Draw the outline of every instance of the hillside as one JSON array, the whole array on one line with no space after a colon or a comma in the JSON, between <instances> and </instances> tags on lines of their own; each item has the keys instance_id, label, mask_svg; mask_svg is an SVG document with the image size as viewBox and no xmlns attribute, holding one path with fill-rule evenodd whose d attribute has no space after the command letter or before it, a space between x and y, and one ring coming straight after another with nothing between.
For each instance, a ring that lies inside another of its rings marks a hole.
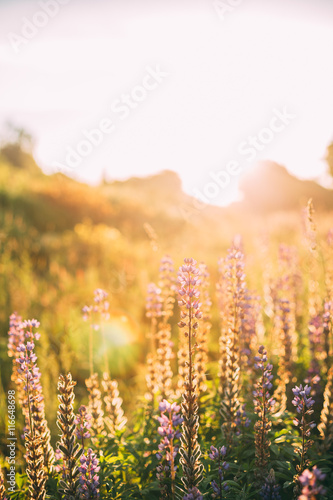
<instances>
[{"instance_id":1,"label":"hillside","mask_svg":"<svg viewBox=\"0 0 333 500\"><path fill-rule=\"evenodd\" d=\"M301 180L291 175L286 168L273 162L260 162L257 166L241 178L240 189L243 191L244 199L241 204L244 209L263 212L264 211L298 210L306 204L308 199L312 198L317 209L326 210L333 210L333 190L326 189L315 182L310 180Z\"/></svg>"}]
</instances>

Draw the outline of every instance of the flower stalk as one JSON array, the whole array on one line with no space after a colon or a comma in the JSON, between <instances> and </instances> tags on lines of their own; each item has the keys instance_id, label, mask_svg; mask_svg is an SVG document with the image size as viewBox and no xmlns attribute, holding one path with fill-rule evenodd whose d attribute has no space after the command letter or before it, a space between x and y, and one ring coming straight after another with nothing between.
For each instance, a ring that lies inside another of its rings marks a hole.
<instances>
[{"instance_id":1,"label":"flower stalk","mask_svg":"<svg viewBox=\"0 0 333 500\"><path fill-rule=\"evenodd\" d=\"M181 456L180 461L183 471L182 481L188 493L199 484L202 479L203 466L200 462L201 452L198 440L199 417L198 414L198 398L196 377L194 363L194 354L196 346L195 340L198 327L198 320L202 318L202 314L200 310L199 295L198 284L199 286L199 270L196 266L196 261L190 257L184 260L184 265L180 267L178 275L179 289L179 305L181 309L181 321L177 324L181 329L185 328L184 336L187 341L187 354L186 367L187 371L181 405L183 418L180 454Z\"/></svg>"}]
</instances>

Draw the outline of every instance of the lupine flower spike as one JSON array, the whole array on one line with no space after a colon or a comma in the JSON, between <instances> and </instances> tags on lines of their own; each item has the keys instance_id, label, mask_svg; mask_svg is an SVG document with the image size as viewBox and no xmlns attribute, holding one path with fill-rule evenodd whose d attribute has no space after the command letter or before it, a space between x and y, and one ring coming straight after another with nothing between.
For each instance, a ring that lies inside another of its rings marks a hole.
<instances>
[{"instance_id":1,"label":"lupine flower spike","mask_svg":"<svg viewBox=\"0 0 333 500\"><path fill-rule=\"evenodd\" d=\"M58 448L62 455L62 460L63 464L62 471L62 478L59 484L59 492L64 495L64 500L70 500L75 497L79 483L78 480L79 473L78 462L84 450L76 440L75 422L75 417L73 409L73 405L75 397L74 392L74 387L77 383L72 380L72 376L69 372L66 376L60 375L58 386L59 393L58 397L59 401L59 406L57 424L61 432L61 437L58 444Z\"/></svg>"},{"instance_id":2,"label":"lupine flower spike","mask_svg":"<svg viewBox=\"0 0 333 500\"><path fill-rule=\"evenodd\" d=\"M199 285L201 305L201 311L203 316L198 329L197 338L198 345L195 358L197 378L199 396L207 390L206 380L207 378L208 350L208 338L211 327L210 316L211 302L209 292L209 273L205 264L201 263L199 266L199 271L200 285Z\"/></svg>"},{"instance_id":3,"label":"lupine flower spike","mask_svg":"<svg viewBox=\"0 0 333 500\"><path fill-rule=\"evenodd\" d=\"M224 481L224 471L229 470L229 464L224 460L227 450L225 446L223 446L219 449L218 449L211 445L210 449L209 458L217 464L218 468L218 476L217 481L213 480L211 484L213 490L212 497L222 500L223 498L223 493L229 491L229 486Z\"/></svg>"},{"instance_id":4,"label":"lupine flower spike","mask_svg":"<svg viewBox=\"0 0 333 500\"><path fill-rule=\"evenodd\" d=\"M300 455L300 463L296 467L297 475L293 478L296 483L295 492L299 492L299 477L309 465L309 461L306 456L309 449L312 446L313 442L310 438L311 430L317 425L312 421L308 422L308 417L313 414L314 410L313 409L314 401L311 396L311 387L307 385L303 388L302 384L292 389L294 396L292 403L294 405L299 416L294 418L294 422L295 426L299 427L301 432L301 446L295 449L295 452Z\"/></svg>"},{"instance_id":5,"label":"lupine flower spike","mask_svg":"<svg viewBox=\"0 0 333 500\"><path fill-rule=\"evenodd\" d=\"M50 445L50 434L45 417L45 410L43 393L40 381L41 375L36 363L37 357L34 352L35 345L34 341L40 339L40 333L32 331L40 325L36 319L26 320L18 327L24 331L25 343L21 343L17 348L19 355L15 360L18 364L17 373L19 377L24 383L24 390L26 394L23 403L23 412L25 416L27 426L24 435L24 443L26 448L27 474L29 482L29 495L31 500L44 500L46 493L45 486L48 469L50 471L54 456L54 452Z\"/></svg>"},{"instance_id":6,"label":"lupine flower spike","mask_svg":"<svg viewBox=\"0 0 333 500\"><path fill-rule=\"evenodd\" d=\"M13 369L11 379L16 385L18 401L23 408L23 413L25 413L24 405L26 398L26 394L24 388L25 382L18 373L19 365L17 362L17 358L20 357L20 353L17 349L20 344L24 344L25 338L24 330L21 326L22 322L22 318L15 313L10 316L9 322L8 341L8 356L13 358Z\"/></svg>"},{"instance_id":7,"label":"lupine flower spike","mask_svg":"<svg viewBox=\"0 0 333 500\"><path fill-rule=\"evenodd\" d=\"M290 332L292 319L291 318L291 313L290 304L288 300L281 299L277 301L276 308L276 333L279 340L280 347L279 354L279 363L277 375L278 375L278 386L274 393L274 398L276 402L276 406L275 408L276 412L275 416L278 417L282 415L286 409L287 405L287 399L286 390L291 378L292 354L292 340Z\"/></svg>"},{"instance_id":8,"label":"lupine flower spike","mask_svg":"<svg viewBox=\"0 0 333 500\"><path fill-rule=\"evenodd\" d=\"M77 439L81 444L82 448L84 448L84 440L91 438L90 428L91 430L91 422L92 418L88 411L86 406L81 405L75 418L74 423L76 427L75 434Z\"/></svg>"},{"instance_id":9,"label":"lupine flower spike","mask_svg":"<svg viewBox=\"0 0 333 500\"><path fill-rule=\"evenodd\" d=\"M181 457L180 462L183 469L183 474L182 481L189 495L193 493L192 489L196 487L200 482L202 478L203 465L200 462L201 453L198 441L198 429L199 425L196 377L194 365L195 340L198 323L202 316L200 309L198 285L199 281L198 277L199 271L196 265L196 261L190 257L184 260L184 265L180 267L178 275L179 289L179 305L181 309L181 320L178 324L180 328L186 328L184 335L187 341L187 354L186 367L187 371L181 405L183 417L181 445L180 451Z\"/></svg>"},{"instance_id":10,"label":"lupine flower spike","mask_svg":"<svg viewBox=\"0 0 333 500\"><path fill-rule=\"evenodd\" d=\"M272 381L273 377L272 372L273 366L267 362L267 352L263 346L260 346L258 351L259 355L255 357L255 369L257 369L259 373L259 378L255 386L255 390L253 391L254 401L254 412L258 415L258 419L255 425L255 448L257 472L258 479L262 482L266 472L269 458L270 456L270 442L268 434L271 428L271 423L269 419L269 416L273 409L275 402L270 393L272 387Z\"/></svg>"},{"instance_id":11,"label":"lupine flower spike","mask_svg":"<svg viewBox=\"0 0 333 500\"><path fill-rule=\"evenodd\" d=\"M192 487L194 488L189 489L188 493L183 497L183 500L203 500L203 496L202 495L197 487Z\"/></svg>"},{"instance_id":12,"label":"lupine flower spike","mask_svg":"<svg viewBox=\"0 0 333 500\"><path fill-rule=\"evenodd\" d=\"M322 441L322 445L321 447L324 452L329 450L333 442L333 367L331 367L328 373L328 378L325 389L324 394L324 403L320 418L320 423L318 427Z\"/></svg>"},{"instance_id":13,"label":"lupine flower spike","mask_svg":"<svg viewBox=\"0 0 333 500\"><path fill-rule=\"evenodd\" d=\"M274 470L272 468L264 483L261 489L260 494L262 500L282 500L280 492L281 489L279 485L277 484L276 483Z\"/></svg>"},{"instance_id":14,"label":"lupine flower spike","mask_svg":"<svg viewBox=\"0 0 333 500\"><path fill-rule=\"evenodd\" d=\"M155 396L159 389L159 374L157 354L157 344L158 340L157 336L158 330L157 331L158 320L162 314L162 305L161 290L154 283L150 283L148 287L146 306L146 315L150 320L150 330L147 336L150 340L150 351L147 357L148 372L146 376L147 388L148 388L147 399L151 401L154 407Z\"/></svg>"},{"instance_id":15,"label":"lupine flower spike","mask_svg":"<svg viewBox=\"0 0 333 500\"><path fill-rule=\"evenodd\" d=\"M244 271L244 257L241 251L237 247L233 247L228 251L228 255L224 263L224 268L227 299L227 308L225 312L225 319L227 327L226 333L225 362L225 378L220 413L222 417L222 429L226 440L230 445L233 441L233 437L236 430L236 424L237 412L240 406L239 394L240 392L240 383L239 379L240 369L239 365L240 359L240 351L239 338L241 330L244 311L245 276Z\"/></svg>"},{"instance_id":16,"label":"lupine flower spike","mask_svg":"<svg viewBox=\"0 0 333 500\"><path fill-rule=\"evenodd\" d=\"M164 400L159 405L159 410L162 414L158 419L160 425L158 429L158 433L162 438L161 442L158 447L159 451L157 454L157 458L161 461L157 469L157 477L159 481L161 490L161 499L170 499L174 500L175 496L175 484L176 470L175 459L177 455L179 447L177 443L181 436L179 428L184 419L179 414L180 406L175 403L170 404L168 401ZM170 492L166 482L166 478L170 478L171 483Z\"/></svg>"},{"instance_id":17,"label":"lupine flower spike","mask_svg":"<svg viewBox=\"0 0 333 500\"><path fill-rule=\"evenodd\" d=\"M98 378L98 374L96 373L91 376L85 381L86 386L89 393L89 401L88 410L92 417L92 425L91 432L93 436L97 435L102 433L104 429L104 413L102 405L102 395Z\"/></svg>"},{"instance_id":18,"label":"lupine flower spike","mask_svg":"<svg viewBox=\"0 0 333 500\"><path fill-rule=\"evenodd\" d=\"M324 346L325 366L325 370L327 374L332 364L333 346L333 300L329 300L327 299L324 304L323 323L323 336Z\"/></svg>"},{"instance_id":19,"label":"lupine flower spike","mask_svg":"<svg viewBox=\"0 0 333 500\"><path fill-rule=\"evenodd\" d=\"M99 478L98 473L100 470L98 458L90 447L85 454L80 457L80 465L79 470L80 474L79 481L78 493L80 499L94 500L98 500L100 498L99 489Z\"/></svg>"},{"instance_id":20,"label":"lupine flower spike","mask_svg":"<svg viewBox=\"0 0 333 500\"><path fill-rule=\"evenodd\" d=\"M299 479L302 489L301 494L298 498L298 500L315 500L320 497L317 495L325 495L326 491L322 485L318 485L316 481L322 481L325 479L326 475L321 472L321 470L314 466L311 472L308 469L304 470Z\"/></svg>"},{"instance_id":21,"label":"lupine flower spike","mask_svg":"<svg viewBox=\"0 0 333 500\"><path fill-rule=\"evenodd\" d=\"M119 394L118 385L117 380L111 380L108 374L104 373L103 376L102 384L104 391L104 400L106 409L106 413L104 421L109 431L109 437L114 437L118 431L122 430L126 424L127 420L128 419L124 416L124 412L122 408L122 400Z\"/></svg>"},{"instance_id":22,"label":"lupine flower spike","mask_svg":"<svg viewBox=\"0 0 333 500\"><path fill-rule=\"evenodd\" d=\"M162 313L158 327L158 331L157 338L158 342L157 349L157 353L159 376L159 383L161 398L164 399L170 396L171 393L172 379L173 374L171 366L171 361L174 356L172 348L173 344L171 340L171 327L169 321L173 313L176 289L173 262L169 256L165 256L161 261L159 280L158 285L161 291L162 309Z\"/></svg>"}]
</instances>

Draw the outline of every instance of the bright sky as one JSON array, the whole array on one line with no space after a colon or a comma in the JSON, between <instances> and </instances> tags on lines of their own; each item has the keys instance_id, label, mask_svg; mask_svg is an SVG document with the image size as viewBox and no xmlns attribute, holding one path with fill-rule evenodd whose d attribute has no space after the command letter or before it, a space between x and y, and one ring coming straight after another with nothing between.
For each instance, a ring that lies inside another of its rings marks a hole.
<instances>
[{"instance_id":1,"label":"bright sky","mask_svg":"<svg viewBox=\"0 0 333 500\"><path fill-rule=\"evenodd\" d=\"M3 122L9 120L28 129L36 137L36 158L46 171L62 170L69 175L88 182L97 182L105 170L109 179L123 179L133 175L142 176L166 169L178 171L188 194L210 193L207 184L225 168L238 172L250 167L258 160L269 159L285 165L289 171L303 178L321 176L326 168L324 159L326 147L333 140L333 68L331 61L333 50L333 2L329 0L220 0L219 5L213 0L37 0L0 0L0 115ZM237 172L228 188L214 195L213 203L225 203L234 197L239 176ZM103 131L89 134L96 127Z\"/></svg>"}]
</instances>

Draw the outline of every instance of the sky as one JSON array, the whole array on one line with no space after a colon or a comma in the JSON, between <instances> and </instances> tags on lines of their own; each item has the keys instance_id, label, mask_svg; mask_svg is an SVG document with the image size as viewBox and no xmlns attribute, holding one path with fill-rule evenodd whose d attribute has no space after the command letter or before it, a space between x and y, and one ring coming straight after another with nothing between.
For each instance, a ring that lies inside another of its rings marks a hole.
<instances>
[{"instance_id":1,"label":"sky","mask_svg":"<svg viewBox=\"0 0 333 500\"><path fill-rule=\"evenodd\" d=\"M322 178L327 167L324 159L327 146L333 139L333 68L331 61L333 50L333 2L329 0L138 0L0 0L0 126L10 122L27 129L35 137L35 157L46 173L61 171L82 181L96 183L105 175L108 180L150 175L169 168L181 176L185 191L207 202L225 204L238 197L237 186L241 175L259 161L268 159L280 163L300 178Z\"/></svg>"}]
</instances>

